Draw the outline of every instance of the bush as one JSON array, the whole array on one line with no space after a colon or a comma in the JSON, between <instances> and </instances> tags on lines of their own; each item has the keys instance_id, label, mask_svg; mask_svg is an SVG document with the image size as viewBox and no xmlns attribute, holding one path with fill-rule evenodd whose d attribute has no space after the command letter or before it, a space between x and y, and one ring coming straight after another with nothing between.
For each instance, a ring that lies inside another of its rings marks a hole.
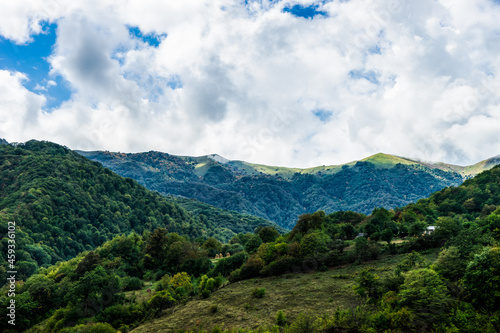
<instances>
[{"instance_id":1,"label":"bush","mask_svg":"<svg viewBox=\"0 0 500 333\"><path fill-rule=\"evenodd\" d=\"M268 265L262 270L262 274L270 276L280 275L292 271L294 267L298 262L298 260L297 259L287 255L285 255L277 260L272 262Z\"/></svg>"},{"instance_id":2,"label":"bush","mask_svg":"<svg viewBox=\"0 0 500 333\"><path fill-rule=\"evenodd\" d=\"M92 323L92 322L85 325L80 325L76 326L71 329L70 328L70 332L75 333L115 333L117 332L110 324L106 323Z\"/></svg>"},{"instance_id":3,"label":"bush","mask_svg":"<svg viewBox=\"0 0 500 333\"><path fill-rule=\"evenodd\" d=\"M252 296L256 298L261 298L265 295L266 291L266 289L264 288L255 288L252 292Z\"/></svg>"},{"instance_id":4,"label":"bush","mask_svg":"<svg viewBox=\"0 0 500 333\"><path fill-rule=\"evenodd\" d=\"M240 252L230 257L219 260L214 268L209 272L208 276L214 277L220 274L224 276L229 276L231 272L241 267L244 262L248 259L248 254L244 253L245 252Z\"/></svg>"},{"instance_id":5,"label":"bush","mask_svg":"<svg viewBox=\"0 0 500 333\"><path fill-rule=\"evenodd\" d=\"M120 304L107 307L95 316L95 320L99 322L104 322L109 323L115 327L119 327L121 325L129 325L137 321L140 321L144 314L142 305L136 304L127 306Z\"/></svg>"},{"instance_id":6,"label":"bush","mask_svg":"<svg viewBox=\"0 0 500 333\"><path fill-rule=\"evenodd\" d=\"M137 290L142 288L143 287L143 283L139 278L135 277L126 277L122 279L122 290L126 291Z\"/></svg>"},{"instance_id":7,"label":"bush","mask_svg":"<svg viewBox=\"0 0 500 333\"><path fill-rule=\"evenodd\" d=\"M282 326L284 326L286 323L286 317L283 311L284 310L279 310L277 313L276 317L276 321L277 325Z\"/></svg>"},{"instance_id":8,"label":"bush","mask_svg":"<svg viewBox=\"0 0 500 333\"><path fill-rule=\"evenodd\" d=\"M185 272L190 275L192 275L197 277L202 275L208 273L212 266L212 264L209 258L206 257L195 259L188 259L182 263L178 271Z\"/></svg>"},{"instance_id":9,"label":"bush","mask_svg":"<svg viewBox=\"0 0 500 333\"><path fill-rule=\"evenodd\" d=\"M229 281L232 283L242 280L241 275L241 269L237 269L231 273L229 277Z\"/></svg>"},{"instance_id":10,"label":"bush","mask_svg":"<svg viewBox=\"0 0 500 333\"><path fill-rule=\"evenodd\" d=\"M293 322L288 331L290 333L314 333L318 331L316 326L314 322L314 318L310 315L302 313L301 313L297 319Z\"/></svg>"},{"instance_id":11,"label":"bush","mask_svg":"<svg viewBox=\"0 0 500 333\"><path fill-rule=\"evenodd\" d=\"M176 301L172 296L167 290L163 290L158 292L148 301L148 305L152 307L150 308L157 309L164 309L170 307L176 303Z\"/></svg>"},{"instance_id":12,"label":"bush","mask_svg":"<svg viewBox=\"0 0 500 333\"><path fill-rule=\"evenodd\" d=\"M259 276L261 270L264 268L265 264L263 260L261 258L254 254L247 261L241 268L240 271L240 279L248 279L250 278Z\"/></svg>"},{"instance_id":13,"label":"bush","mask_svg":"<svg viewBox=\"0 0 500 333\"><path fill-rule=\"evenodd\" d=\"M212 304L209 309L209 312L212 313L217 313L219 309L218 306L218 304Z\"/></svg>"},{"instance_id":14,"label":"bush","mask_svg":"<svg viewBox=\"0 0 500 333\"><path fill-rule=\"evenodd\" d=\"M209 297L211 292L215 289L215 279L211 278L208 278L208 276L204 275L201 278L198 288L198 292L203 298L207 298Z\"/></svg>"}]
</instances>

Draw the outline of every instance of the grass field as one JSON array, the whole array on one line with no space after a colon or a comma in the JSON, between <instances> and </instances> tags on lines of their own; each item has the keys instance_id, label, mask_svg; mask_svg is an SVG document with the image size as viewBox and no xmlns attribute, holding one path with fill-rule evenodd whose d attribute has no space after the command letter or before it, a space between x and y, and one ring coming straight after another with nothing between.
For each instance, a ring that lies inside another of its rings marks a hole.
<instances>
[{"instance_id":1,"label":"grass field","mask_svg":"<svg viewBox=\"0 0 500 333\"><path fill-rule=\"evenodd\" d=\"M381 277L391 271L402 259L404 255L384 256L376 261L368 262L358 265L354 264L339 268L335 268L325 272L314 272L307 274L289 274L278 277L251 279L228 285L215 292L207 299L196 299L182 305L166 310L161 317L145 323L131 332L138 333L178 332L189 328L194 329L201 327L209 331L216 325L224 329L233 328L255 328L261 326L274 326L277 311L282 309L290 322L302 312L310 312L316 315L333 314L337 307L345 308L354 307L364 303L354 292L355 279L360 270L366 267L371 267ZM265 288L266 292L263 298L253 298L252 291L256 288ZM427 259L432 262L436 259L438 253L434 251L426 255Z\"/></svg>"}]
</instances>

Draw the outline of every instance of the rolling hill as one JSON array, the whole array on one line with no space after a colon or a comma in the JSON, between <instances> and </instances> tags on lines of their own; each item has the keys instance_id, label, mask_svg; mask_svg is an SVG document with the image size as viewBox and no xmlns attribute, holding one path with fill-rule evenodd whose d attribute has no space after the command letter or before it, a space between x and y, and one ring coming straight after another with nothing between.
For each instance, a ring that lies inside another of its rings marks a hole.
<instances>
[{"instance_id":1,"label":"rolling hill","mask_svg":"<svg viewBox=\"0 0 500 333\"><path fill-rule=\"evenodd\" d=\"M305 169L278 167L247 163L242 161L230 161L216 154L198 157L178 156L153 151L133 154L96 151L92 152L78 152L92 160L99 162L122 176L132 178L148 188L161 193L195 199L222 208L262 217L290 229L295 223L298 215L323 209L326 213L341 210L351 210L367 214L377 207L393 208L406 205L445 187L459 185L466 179L499 163L500 157L493 158L468 167L464 167L440 163L428 163L385 154L378 154L359 161L354 161L343 165L323 166Z\"/></svg>"},{"instance_id":2,"label":"rolling hill","mask_svg":"<svg viewBox=\"0 0 500 333\"><path fill-rule=\"evenodd\" d=\"M275 226L275 224L261 218L223 210L197 201L167 197L147 189L132 179L122 177L94 162L62 146L48 142L30 141L24 144L0 145L0 233L2 237L0 248L6 251L8 237L7 230L8 222L16 222L16 243L20 250L16 253L20 278L25 278L33 273L39 267L45 267L58 261L68 259L85 250L91 250L118 235L134 232L140 235L161 227L194 239L213 237L225 242L238 233L253 232L258 226ZM0 263L0 276L5 274L6 260L5 256Z\"/></svg>"}]
</instances>

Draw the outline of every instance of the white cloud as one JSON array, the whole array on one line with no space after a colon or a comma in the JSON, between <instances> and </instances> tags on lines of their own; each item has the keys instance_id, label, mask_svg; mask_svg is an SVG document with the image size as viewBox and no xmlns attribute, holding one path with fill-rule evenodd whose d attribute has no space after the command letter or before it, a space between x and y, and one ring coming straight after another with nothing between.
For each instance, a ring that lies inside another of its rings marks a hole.
<instances>
[{"instance_id":1,"label":"white cloud","mask_svg":"<svg viewBox=\"0 0 500 333\"><path fill-rule=\"evenodd\" d=\"M40 111L45 102L45 97L32 93L22 86L22 82L27 80L26 76L20 73L14 73L4 70L0 70L0 133L11 141L25 141L27 136L34 130L37 131L37 124L41 113Z\"/></svg>"},{"instance_id":2,"label":"white cloud","mask_svg":"<svg viewBox=\"0 0 500 333\"><path fill-rule=\"evenodd\" d=\"M249 1L248 6L228 0L149 1L53 1L49 11L42 1L14 2L0 5L0 34L24 44L40 29L39 20L57 21L57 44L51 57L52 73L62 75L74 90L72 98L50 113L40 112L45 99L22 88L20 74L1 73L0 84L12 90L10 95L4 92L0 94L1 132L8 140L17 141L34 137L56 141L76 149L102 149L126 151L160 150L176 154L199 154L218 153L232 159L243 159L270 164L305 166L342 163L382 151L404 156L466 164L500 153L500 138L495 131L500 123L500 68L499 7L489 0L467 1L452 0L409 2L398 1L380 2L365 0L344 2L286 1ZM282 7L299 3L306 5L315 3L329 16L304 19L283 12ZM143 33L167 34L156 49L129 35L127 26L138 26ZM324 123L311 112L318 109L331 112L332 116Z\"/></svg>"}]
</instances>

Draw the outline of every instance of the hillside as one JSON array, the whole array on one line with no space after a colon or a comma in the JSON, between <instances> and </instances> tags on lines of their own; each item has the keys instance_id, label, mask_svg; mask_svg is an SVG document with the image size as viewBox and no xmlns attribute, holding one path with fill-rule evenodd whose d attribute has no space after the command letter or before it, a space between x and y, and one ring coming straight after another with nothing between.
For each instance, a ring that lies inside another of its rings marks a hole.
<instances>
[{"instance_id":1,"label":"hillside","mask_svg":"<svg viewBox=\"0 0 500 333\"><path fill-rule=\"evenodd\" d=\"M281 235L273 228L259 228L252 234L238 234L225 245L212 238L203 242L190 240L161 228L142 236L133 233L127 236L118 236L92 251L82 253L75 258L43 269L19 285L17 298L23 306L18 307L19 327L28 328L27 332L101 333L132 332L281 332L286 333L305 332L476 332L493 333L499 331L500 285L500 250L498 246L500 222L500 166L496 166L454 188L446 188L398 210L375 209L370 216L353 212L337 212L327 215L322 211L301 215L290 234ZM0 311L4 317L8 310L7 286L0 289ZM229 253L223 258L213 256L218 253ZM435 227L434 232L424 232L431 225ZM365 237L356 237L362 231Z\"/></svg>"},{"instance_id":2,"label":"hillside","mask_svg":"<svg viewBox=\"0 0 500 333\"><path fill-rule=\"evenodd\" d=\"M20 278L25 278L41 267L47 266L61 260L66 260L85 250L91 250L119 234L127 234L133 231L140 234L165 226L170 232L174 232L194 238L215 237L225 242L238 233L252 232L256 227L274 225L270 222L260 218L222 210L202 203L165 197L157 193L148 190L134 180L124 178L76 153L64 147L48 142L30 141L24 144L10 145L0 145L0 222L2 237L2 249L6 249L7 223L14 220L17 224L16 231L16 240L21 250L16 253L19 266ZM5 275L6 258L2 257L0 276Z\"/></svg>"},{"instance_id":3,"label":"hillside","mask_svg":"<svg viewBox=\"0 0 500 333\"><path fill-rule=\"evenodd\" d=\"M274 222L286 228L292 228L298 215L323 209L327 213L340 210L348 210L369 213L376 207L394 208L406 205L445 187L459 185L466 179L500 162L498 158L485 161L469 167L454 166L441 163L431 164L385 154L378 154L360 161L337 166L324 166L307 169L298 169L251 164L246 162L227 160L217 155L194 157L178 156L157 152L132 154L105 152L78 152L90 159L97 161L121 175L135 179L148 188L162 193L191 198L222 208L259 216Z\"/></svg>"}]
</instances>

